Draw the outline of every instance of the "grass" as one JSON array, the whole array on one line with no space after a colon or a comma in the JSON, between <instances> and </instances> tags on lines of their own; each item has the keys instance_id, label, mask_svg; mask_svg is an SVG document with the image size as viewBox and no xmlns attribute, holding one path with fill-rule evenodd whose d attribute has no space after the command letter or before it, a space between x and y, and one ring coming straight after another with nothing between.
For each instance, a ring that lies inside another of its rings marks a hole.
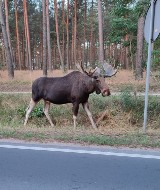
<instances>
[{"instance_id":1,"label":"grass","mask_svg":"<svg viewBox=\"0 0 160 190\"><path fill-rule=\"evenodd\" d=\"M104 135L92 135L82 136L78 136L74 138L72 137L62 138L62 140L67 142L69 139L73 138L72 140L75 142L84 143L84 142L88 144L104 145L115 146L126 146L135 147L139 146L148 147L159 147L160 143L159 141L156 141L151 138L147 135L133 134L125 134L127 135L123 135L115 137Z\"/></svg>"},{"instance_id":2,"label":"grass","mask_svg":"<svg viewBox=\"0 0 160 190\"><path fill-rule=\"evenodd\" d=\"M90 144L114 146L144 147L153 147L160 148L160 109L160 100L156 97L149 97L148 125L148 129L145 135L142 130L143 121L144 97L133 96L131 92L132 89L124 89L120 96L102 97L94 94L90 96L89 103L90 101L90 109L95 120L101 118L98 126L98 130L93 130L86 114L80 106L80 108L77 120L78 124L77 128L73 131L72 105L51 105L50 115L53 116L57 126L54 128L50 127L49 123L43 113L43 102L39 103L33 111L29 119L27 126L23 126L25 111L30 100L30 94L0 94L0 138L10 138L21 139L29 141L51 142L55 141L64 142L69 142L85 144Z\"/></svg>"}]
</instances>

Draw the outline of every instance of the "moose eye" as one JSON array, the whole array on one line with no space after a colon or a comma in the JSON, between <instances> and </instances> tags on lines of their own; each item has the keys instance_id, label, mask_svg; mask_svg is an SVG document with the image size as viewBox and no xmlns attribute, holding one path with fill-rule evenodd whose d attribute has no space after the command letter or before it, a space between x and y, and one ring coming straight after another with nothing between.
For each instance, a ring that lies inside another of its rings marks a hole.
<instances>
[{"instance_id":1,"label":"moose eye","mask_svg":"<svg viewBox=\"0 0 160 190\"><path fill-rule=\"evenodd\" d=\"M98 77L96 76L92 77L97 80Z\"/></svg>"},{"instance_id":2,"label":"moose eye","mask_svg":"<svg viewBox=\"0 0 160 190\"><path fill-rule=\"evenodd\" d=\"M100 80L96 80L98 84L100 84Z\"/></svg>"}]
</instances>

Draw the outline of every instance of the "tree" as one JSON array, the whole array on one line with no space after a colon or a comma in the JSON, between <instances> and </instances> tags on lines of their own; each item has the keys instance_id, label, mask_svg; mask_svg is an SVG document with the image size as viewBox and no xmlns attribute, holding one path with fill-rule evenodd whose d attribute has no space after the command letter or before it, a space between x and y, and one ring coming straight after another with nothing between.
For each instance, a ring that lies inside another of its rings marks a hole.
<instances>
[{"instance_id":1,"label":"tree","mask_svg":"<svg viewBox=\"0 0 160 190\"><path fill-rule=\"evenodd\" d=\"M47 47L48 51L48 60L49 70L52 71L51 55L51 47L50 32L50 26L49 11L49 0L46 0L46 12L47 26L47 45L48 49Z\"/></svg>"},{"instance_id":2,"label":"tree","mask_svg":"<svg viewBox=\"0 0 160 190\"><path fill-rule=\"evenodd\" d=\"M6 13L6 23L8 22L11 32L10 37L12 44L12 48L13 52L16 52L16 57L17 63L16 68L37 69L43 69L44 75L47 75L47 70L52 68L51 59L54 60L54 68L59 68L61 67L64 72L64 66L65 60L67 69L73 69L75 65L74 64L78 59L82 59L84 64L90 62L90 65L94 67L97 61L101 62L103 64L104 59L115 65L121 64L123 68L127 69L132 67L134 70L138 68L136 64L136 53L138 59L138 53L142 46L138 49L137 44L140 40L137 41L138 32L137 27L138 20L141 16L142 12L146 12L146 8L148 5L149 0L97 0L99 1L93 0L88 1L86 0L64 0L60 1L54 0L55 1L43 0L45 1L37 0L38 1L33 0L23 1L15 0L13 1L8 1L9 16ZM43 32L43 18L45 18L45 32ZM43 3L45 3L45 11L43 11ZM2 51L0 51L0 55L2 58ZM142 69L142 64L138 67ZM7 2L7 0L3 0L3 2ZM24 13L24 21L23 18L23 11ZM141 63L138 60L137 63ZM52 46L52 52L51 49L51 44Z\"/></svg>"},{"instance_id":3,"label":"tree","mask_svg":"<svg viewBox=\"0 0 160 190\"><path fill-rule=\"evenodd\" d=\"M64 72L65 71L64 64L61 51L60 44L59 33L58 18L58 11L57 4L57 0L54 0L54 4L55 18L56 29L57 43L59 54L61 63L62 71Z\"/></svg>"},{"instance_id":4,"label":"tree","mask_svg":"<svg viewBox=\"0 0 160 190\"><path fill-rule=\"evenodd\" d=\"M14 77L14 69L12 60L11 51L9 44L8 38L9 39L10 37L8 35L4 19L3 10L2 11L3 5L3 4L2 0L0 0L0 22L1 24L3 37L5 49L6 55L7 64L8 68L8 75L9 79L13 79Z\"/></svg>"},{"instance_id":5,"label":"tree","mask_svg":"<svg viewBox=\"0 0 160 190\"><path fill-rule=\"evenodd\" d=\"M99 32L99 61L102 65L104 62L104 56L103 41L103 27L102 12L102 4L101 0L98 0L98 18Z\"/></svg>"},{"instance_id":6,"label":"tree","mask_svg":"<svg viewBox=\"0 0 160 190\"><path fill-rule=\"evenodd\" d=\"M30 66L30 70L32 70L32 66L31 53L30 38L29 28L28 19L27 7L27 3L26 0L23 0L24 17L24 26L25 30L26 44L26 52L28 63L29 68Z\"/></svg>"},{"instance_id":7,"label":"tree","mask_svg":"<svg viewBox=\"0 0 160 190\"><path fill-rule=\"evenodd\" d=\"M144 39L143 35L144 31L145 15L143 14L145 14L147 9L149 5L149 1L147 0L147 2L143 0L142 0L137 3L135 11L138 15L139 16L138 20L138 24L137 39L137 49L136 62L135 75L135 79L138 80L143 78L142 63L143 65L143 55Z\"/></svg>"},{"instance_id":8,"label":"tree","mask_svg":"<svg viewBox=\"0 0 160 190\"><path fill-rule=\"evenodd\" d=\"M18 19L17 4L17 0L14 0L15 15L16 25L16 34L17 48L18 60L18 64L20 71L22 68L21 64L21 60L20 45L19 32L18 23Z\"/></svg>"},{"instance_id":9,"label":"tree","mask_svg":"<svg viewBox=\"0 0 160 190\"><path fill-rule=\"evenodd\" d=\"M5 16L6 20L5 18L6 22L6 28L8 40L10 52L11 52L11 58L13 63L13 57L12 48L10 36L9 22L9 17L8 4L8 0L3 1L5 2Z\"/></svg>"},{"instance_id":10,"label":"tree","mask_svg":"<svg viewBox=\"0 0 160 190\"><path fill-rule=\"evenodd\" d=\"M47 24L46 21L47 21L46 18L46 0L43 0L42 6L43 10L43 75L46 76L47 76L47 32L46 27L47 29L46 24Z\"/></svg>"},{"instance_id":11,"label":"tree","mask_svg":"<svg viewBox=\"0 0 160 190\"><path fill-rule=\"evenodd\" d=\"M77 48L76 50L77 44L76 45L77 41L77 0L75 0L74 3L74 22L73 37L73 42L74 40L73 47L74 60L74 64L76 64L77 58Z\"/></svg>"},{"instance_id":12,"label":"tree","mask_svg":"<svg viewBox=\"0 0 160 190\"><path fill-rule=\"evenodd\" d=\"M69 7L70 2L71 1L67 0L67 12L66 25L66 32L67 38L66 42L67 40L66 47L66 51L67 51L66 55L67 61L66 66L67 64L67 71L69 68L69 12L70 14Z\"/></svg>"},{"instance_id":13,"label":"tree","mask_svg":"<svg viewBox=\"0 0 160 190\"><path fill-rule=\"evenodd\" d=\"M86 15L87 9L87 4L86 0L85 0L84 5L84 29L83 42L83 47L84 45L83 52L83 62L87 62L87 60L85 58L85 54L86 40L86 34L87 20L87 13Z\"/></svg>"},{"instance_id":14,"label":"tree","mask_svg":"<svg viewBox=\"0 0 160 190\"><path fill-rule=\"evenodd\" d=\"M141 16L138 20L138 25L137 40L137 47L136 62L135 77L136 80L142 79L143 77L142 67L143 59L143 53L144 39L143 34L144 34L143 30L144 32L144 16Z\"/></svg>"},{"instance_id":15,"label":"tree","mask_svg":"<svg viewBox=\"0 0 160 190\"><path fill-rule=\"evenodd\" d=\"M90 62L93 67L94 58L93 60L94 56L93 49L94 46L93 43L94 45L93 40L93 23L94 15L93 4L93 0L92 1L91 12L91 16L90 20L91 20L90 35Z\"/></svg>"}]
</instances>

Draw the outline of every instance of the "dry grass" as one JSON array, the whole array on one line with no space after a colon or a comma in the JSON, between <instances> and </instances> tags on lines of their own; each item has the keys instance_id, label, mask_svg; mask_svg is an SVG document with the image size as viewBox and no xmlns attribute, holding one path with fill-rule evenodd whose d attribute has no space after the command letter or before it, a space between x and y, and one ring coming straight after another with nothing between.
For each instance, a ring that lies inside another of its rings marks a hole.
<instances>
[{"instance_id":1,"label":"dry grass","mask_svg":"<svg viewBox=\"0 0 160 190\"><path fill-rule=\"evenodd\" d=\"M43 76L42 70L37 70L31 71L25 70L27 71L21 71L15 70L15 76L13 80L9 80L8 77L7 71L0 70L0 91L17 91L15 92L20 91L20 92L27 91L25 92L31 91L31 86L33 81L37 78ZM129 86L130 86L136 90L143 92L145 91L145 77L146 73L144 71L144 76L143 80L136 81L134 75L132 71L124 70L119 70L119 71L115 76L111 78L107 78L106 80L109 85L111 92L114 91L119 91L125 87L126 85ZM151 75L151 77L150 88L151 92L157 92L159 84L159 79L157 80L154 76L157 75L157 72L153 72L153 78ZM51 77L55 76L56 77L62 76L65 74L60 70L55 70L50 73L48 73L48 76ZM68 71L71 72L71 71L72 70Z\"/></svg>"}]
</instances>

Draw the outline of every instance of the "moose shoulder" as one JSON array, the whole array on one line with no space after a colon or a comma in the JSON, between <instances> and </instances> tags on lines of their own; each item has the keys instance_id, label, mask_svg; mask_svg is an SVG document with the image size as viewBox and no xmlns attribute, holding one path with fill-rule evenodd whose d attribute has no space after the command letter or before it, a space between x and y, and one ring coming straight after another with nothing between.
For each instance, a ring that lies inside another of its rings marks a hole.
<instances>
[{"instance_id":1,"label":"moose shoulder","mask_svg":"<svg viewBox=\"0 0 160 190\"><path fill-rule=\"evenodd\" d=\"M38 102L42 99L44 100L44 113L52 126L55 126L54 125L49 115L48 110L49 112L50 103L57 104L61 104L72 103L73 107L73 111L74 129L76 126L76 120L78 113L79 108L79 104L83 104L82 105L88 116L91 122L93 128L96 128L96 124L93 120L92 115L89 109L88 102L89 95L94 92L98 94L101 94L100 93L104 96L108 96L110 95L110 91L107 84L105 82L105 78L99 74L99 76L93 74L95 73L88 73L82 69L83 73L82 73L78 71L74 71L70 73L63 77L54 77L50 78L46 77L41 77L37 79L33 82L32 89L32 97L29 105L26 111L26 116L25 120L24 125L26 125L30 114L33 109Z\"/></svg>"}]
</instances>

